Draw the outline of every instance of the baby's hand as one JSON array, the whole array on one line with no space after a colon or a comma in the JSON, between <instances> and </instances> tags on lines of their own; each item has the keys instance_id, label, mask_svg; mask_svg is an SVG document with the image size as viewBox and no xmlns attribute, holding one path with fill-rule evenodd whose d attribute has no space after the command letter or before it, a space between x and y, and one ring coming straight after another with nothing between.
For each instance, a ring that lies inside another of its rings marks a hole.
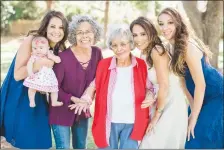
<instances>
[{"instance_id":1,"label":"baby's hand","mask_svg":"<svg viewBox=\"0 0 224 150\"><path fill-rule=\"evenodd\" d=\"M59 56L55 56L55 61L54 59L55 63L60 63L61 61L60 57Z\"/></svg>"},{"instance_id":2,"label":"baby's hand","mask_svg":"<svg viewBox=\"0 0 224 150\"><path fill-rule=\"evenodd\" d=\"M48 53L48 58L52 60L56 63L60 63L61 61L60 57L53 54L53 51L49 50Z\"/></svg>"}]
</instances>

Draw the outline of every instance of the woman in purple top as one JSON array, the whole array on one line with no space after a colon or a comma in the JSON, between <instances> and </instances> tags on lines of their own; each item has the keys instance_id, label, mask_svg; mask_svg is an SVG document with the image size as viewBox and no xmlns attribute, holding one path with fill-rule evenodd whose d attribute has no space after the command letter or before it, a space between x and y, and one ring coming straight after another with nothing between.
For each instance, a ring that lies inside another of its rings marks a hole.
<instances>
[{"instance_id":1,"label":"woman in purple top","mask_svg":"<svg viewBox=\"0 0 224 150\"><path fill-rule=\"evenodd\" d=\"M69 25L69 31L68 40L71 45L68 49L58 54L61 59L61 63L55 65L53 69L54 69L59 85L59 101L63 101L63 105L59 107L50 107L50 123L52 127L53 132L57 150L58 148L69 149L70 147L70 126L72 131L72 144L74 149L82 149L86 148L86 141L88 126L88 117L85 117L84 111L80 116L74 114L74 111L70 110L69 105L75 103L77 99L81 97L89 85L94 79L98 63L102 58L101 50L97 47L93 46L100 38L102 32L102 28L93 19L88 16L73 16L71 23L70 21Z\"/></svg>"}]
</instances>

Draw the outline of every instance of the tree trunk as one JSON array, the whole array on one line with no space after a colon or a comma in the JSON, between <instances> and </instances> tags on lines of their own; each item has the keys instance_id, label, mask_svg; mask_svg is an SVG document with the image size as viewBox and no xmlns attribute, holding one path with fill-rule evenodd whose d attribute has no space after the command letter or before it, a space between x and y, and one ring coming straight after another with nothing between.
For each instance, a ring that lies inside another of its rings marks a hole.
<instances>
[{"instance_id":1,"label":"tree trunk","mask_svg":"<svg viewBox=\"0 0 224 150\"><path fill-rule=\"evenodd\" d=\"M105 9L104 14L105 12L104 17L104 49L106 46L106 37L107 29L108 21L109 7L109 0L106 0L105 3Z\"/></svg>"},{"instance_id":2,"label":"tree trunk","mask_svg":"<svg viewBox=\"0 0 224 150\"><path fill-rule=\"evenodd\" d=\"M219 42L222 34L221 30L222 24L223 1L208 1L207 6L207 10L204 12L200 12L197 8L197 1L182 1L184 9L188 16L195 33L206 45L208 45L213 54L212 60L210 61L212 65L213 66L217 68L218 68L218 64L219 46Z\"/></svg>"},{"instance_id":3,"label":"tree trunk","mask_svg":"<svg viewBox=\"0 0 224 150\"><path fill-rule=\"evenodd\" d=\"M47 0L46 3L47 7L47 11L51 10L52 4L52 0Z\"/></svg>"}]
</instances>

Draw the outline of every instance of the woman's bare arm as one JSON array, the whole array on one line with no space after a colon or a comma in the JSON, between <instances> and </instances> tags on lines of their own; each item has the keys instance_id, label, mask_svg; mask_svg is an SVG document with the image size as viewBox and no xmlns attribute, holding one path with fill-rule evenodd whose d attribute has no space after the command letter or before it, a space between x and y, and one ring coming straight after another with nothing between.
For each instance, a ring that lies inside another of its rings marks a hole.
<instances>
[{"instance_id":1,"label":"woman's bare arm","mask_svg":"<svg viewBox=\"0 0 224 150\"><path fill-rule=\"evenodd\" d=\"M158 115L160 115L162 110L164 109L167 102L166 103L166 98L168 94L169 84L169 68L168 63L169 65L169 60L170 60L167 54L168 53L165 53L161 56L158 52L162 51L162 50L157 48L157 50L153 50L152 53L152 57L156 73L157 79L158 85L159 83L159 88L157 98L157 110L159 111L156 111L155 116Z\"/></svg>"},{"instance_id":2,"label":"woman's bare arm","mask_svg":"<svg viewBox=\"0 0 224 150\"><path fill-rule=\"evenodd\" d=\"M28 36L22 43L20 46L20 47L17 53L16 58L14 72L14 77L16 81L22 80L23 79L27 77L28 75L27 67L26 66L29 59L31 55L31 45L33 37L34 36Z\"/></svg>"},{"instance_id":3,"label":"woman's bare arm","mask_svg":"<svg viewBox=\"0 0 224 150\"><path fill-rule=\"evenodd\" d=\"M33 71L33 65L34 61L31 57L28 61L27 66L28 76L32 76L34 74Z\"/></svg>"},{"instance_id":4,"label":"woman's bare arm","mask_svg":"<svg viewBox=\"0 0 224 150\"><path fill-rule=\"evenodd\" d=\"M193 109L192 107L191 114L192 116L197 119L201 109L204 97L205 89L206 86L201 63L202 53L198 48L191 43L189 43L188 50L187 50L185 59L195 85L194 96Z\"/></svg>"}]
</instances>

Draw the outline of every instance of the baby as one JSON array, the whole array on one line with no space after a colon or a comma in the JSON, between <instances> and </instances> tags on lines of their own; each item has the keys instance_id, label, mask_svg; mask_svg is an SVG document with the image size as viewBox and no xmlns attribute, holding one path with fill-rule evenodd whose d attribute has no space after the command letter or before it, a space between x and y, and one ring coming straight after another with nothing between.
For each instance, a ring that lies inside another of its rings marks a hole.
<instances>
[{"instance_id":1,"label":"baby","mask_svg":"<svg viewBox=\"0 0 224 150\"><path fill-rule=\"evenodd\" d=\"M28 95L30 103L30 107L34 107L36 106L35 101L35 95L37 91L46 92L47 94L47 101L48 99L48 93L51 93L51 101L52 106L60 106L64 103L57 101L58 97L58 82L54 72L52 68L46 67L45 66L41 68L39 72L35 73L32 72L33 64L35 61L41 58L47 58L52 60L56 63L60 63L61 62L60 57L57 56L53 54L53 51L49 50L49 45L48 41L45 37L37 36L32 41L32 53L27 65L28 75L23 84L25 86L29 88L28 91Z\"/></svg>"}]
</instances>

